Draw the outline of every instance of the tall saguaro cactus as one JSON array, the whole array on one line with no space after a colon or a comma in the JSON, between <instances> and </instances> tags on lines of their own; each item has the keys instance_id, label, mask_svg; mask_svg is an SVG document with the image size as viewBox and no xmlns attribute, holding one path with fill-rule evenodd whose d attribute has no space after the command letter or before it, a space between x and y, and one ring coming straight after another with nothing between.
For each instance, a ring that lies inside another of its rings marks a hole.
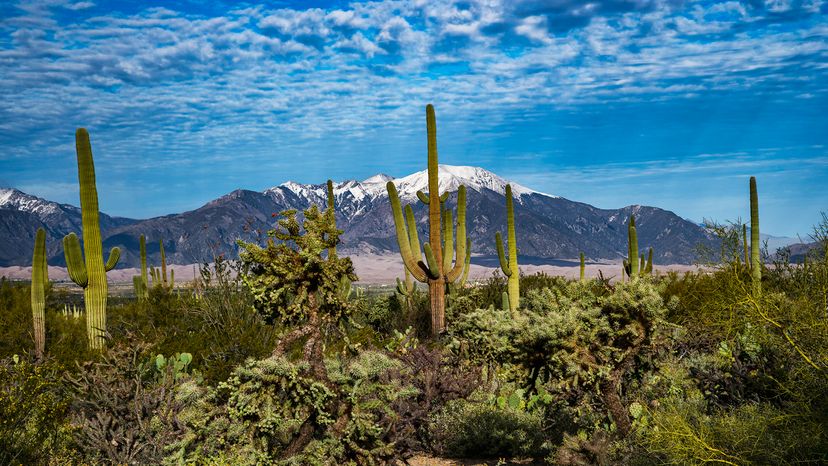
<instances>
[{"instance_id":1,"label":"tall saguaro cactus","mask_svg":"<svg viewBox=\"0 0 828 466\"><path fill-rule=\"evenodd\" d=\"M454 222L449 212L443 225L441 204L447 199L447 192L441 196L439 192L438 165L436 134L436 120L433 106L429 104L426 108L428 159L428 194L418 192L417 196L429 209L429 242L422 244L427 263L423 262L412 209L408 204L405 208L407 219L403 215L403 211L395 185L390 180L386 185L393 213L398 244L404 264L415 280L428 284L431 309L431 329L434 336L439 334L445 329L445 297L447 285L459 279L464 269L464 259L467 254L466 221L466 188L461 185L458 190L456 248L453 236ZM455 254L454 265L451 264L450 255L452 249ZM444 261L443 238L445 234L446 258Z\"/></svg>"},{"instance_id":2,"label":"tall saguaro cactus","mask_svg":"<svg viewBox=\"0 0 828 466\"><path fill-rule=\"evenodd\" d=\"M497 232L495 240L501 269L504 274L507 278L507 289L509 304L509 308L512 313L516 313L519 305L519 274L517 256L517 250L515 234L514 211L511 185L507 184L505 193L507 214L507 237L508 259L505 256L503 242L500 232Z\"/></svg>"},{"instance_id":3,"label":"tall saguaro cactus","mask_svg":"<svg viewBox=\"0 0 828 466\"><path fill-rule=\"evenodd\" d=\"M77 154L83 234L83 253L77 236L73 232L63 238L64 250L69 276L76 284L84 289L87 331L90 349L102 349L104 345L104 337L106 329L106 306L108 286L106 272L114 268L120 257L120 248L113 247L105 264L103 259L102 240L100 232L98 198L96 186L94 165L88 132L83 127L76 130L76 150Z\"/></svg>"},{"instance_id":4,"label":"tall saguaro cactus","mask_svg":"<svg viewBox=\"0 0 828 466\"><path fill-rule=\"evenodd\" d=\"M32 264L31 293L31 302L33 317L33 324L36 358L42 359L45 349L45 289L48 283L48 274L45 243L46 235L44 228L38 228L36 235Z\"/></svg>"},{"instance_id":5,"label":"tall saguaro cactus","mask_svg":"<svg viewBox=\"0 0 828 466\"><path fill-rule=\"evenodd\" d=\"M755 177L751 177L749 182L750 186L750 207L751 237L751 249L750 253L751 259L750 263L752 284L754 293L757 294L761 293L761 274L760 251L760 235L757 186Z\"/></svg>"}]
</instances>

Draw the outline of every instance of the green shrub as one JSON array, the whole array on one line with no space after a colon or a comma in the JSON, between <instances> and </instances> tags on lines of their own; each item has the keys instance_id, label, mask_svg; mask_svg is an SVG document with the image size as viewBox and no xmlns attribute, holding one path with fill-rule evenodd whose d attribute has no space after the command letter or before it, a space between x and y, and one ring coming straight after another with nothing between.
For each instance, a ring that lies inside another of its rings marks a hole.
<instances>
[{"instance_id":1,"label":"green shrub","mask_svg":"<svg viewBox=\"0 0 828 466\"><path fill-rule=\"evenodd\" d=\"M33 364L24 357L16 357L0 359L0 464L44 464L50 461L68 461L72 459L71 449L71 437L72 429L67 421L69 401L61 389L60 366L52 362Z\"/></svg>"},{"instance_id":2,"label":"green shrub","mask_svg":"<svg viewBox=\"0 0 828 466\"><path fill-rule=\"evenodd\" d=\"M223 462L242 465L253 464L376 464L396 457L393 435L400 418L390 408L397 400L414 395L414 390L399 383L399 378L390 376L401 367L400 363L378 352L364 352L346 363L333 358L327 361L329 384L316 378L310 365L305 362L293 363L282 357L248 362L234 371L229 379L212 390L191 386L184 391L188 398L197 400L196 404L181 415L188 428L188 434L172 449L173 453L166 461L173 463L181 461L198 464L215 464Z\"/></svg>"},{"instance_id":3,"label":"green shrub","mask_svg":"<svg viewBox=\"0 0 828 466\"><path fill-rule=\"evenodd\" d=\"M451 457L472 458L499 458L542 457L548 454L550 445L546 441L543 428L543 420L538 413L522 411L507 407L501 408L488 402L480 401L455 400L448 403L443 410L433 417L429 426L435 453Z\"/></svg>"},{"instance_id":4,"label":"green shrub","mask_svg":"<svg viewBox=\"0 0 828 466\"><path fill-rule=\"evenodd\" d=\"M183 425L178 418L185 405L176 395L176 388L185 381L186 365L160 364L157 357L150 352L147 344L134 341L112 345L99 359L84 363L76 374L67 375L66 382L72 394L71 415L75 439L79 452L85 460L97 465L103 462L118 464L160 464L166 447L183 435Z\"/></svg>"}]
</instances>

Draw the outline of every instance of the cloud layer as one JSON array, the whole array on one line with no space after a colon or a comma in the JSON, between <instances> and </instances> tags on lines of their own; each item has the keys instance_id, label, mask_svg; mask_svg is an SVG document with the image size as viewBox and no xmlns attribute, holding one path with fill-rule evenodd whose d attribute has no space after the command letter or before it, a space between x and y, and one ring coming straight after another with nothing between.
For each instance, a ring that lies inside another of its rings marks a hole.
<instances>
[{"instance_id":1,"label":"cloud layer","mask_svg":"<svg viewBox=\"0 0 828 466\"><path fill-rule=\"evenodd\" d=\"M420 0L344 3L320 8L246 6L177 2L175 10L147 3L145 8L86 1L38 0L0 6L0 166L0 183L64 182L71 172L72 132L78 126L89 127L102 165L126 193L134 182L167 195L142 194L124 207L125 214L160 213L158 203L179 186L192 194L171 196L182 206L194 207L223 189L265 186L301 176L357 176L356 165L368 176L373 169L400 173L423 164L410 158L422 150L422 107L427 101L436 103L443 135L461 163L476 163L462 156L464 142L489 141L517 154L528 151L508 136L535 128L528 136L537 142L559 121L601 119L602 108L637 108L647 113L661 102L707 102L721 100L747 105L760 100L783 112L809 111L826 102L828 67L828 3L818 0L727 1L619 0L588 2L565 0ZM590 162L642 163L679 154L652 153L622 155L623 161L595 151ZM560 161L547 146L541 156L552 170ZM681 125L680 114L663 124ZM745 141L748 150L766 143ZM489 168L501 169L493 157Z\"/></svg>"}]
</instances>

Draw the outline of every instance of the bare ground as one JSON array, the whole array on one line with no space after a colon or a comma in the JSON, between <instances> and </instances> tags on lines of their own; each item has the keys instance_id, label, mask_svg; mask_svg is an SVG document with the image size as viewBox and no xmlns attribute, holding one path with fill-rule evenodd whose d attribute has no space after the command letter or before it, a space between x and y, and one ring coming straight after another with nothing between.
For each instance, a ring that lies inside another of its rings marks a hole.
<instances>
[{"instance_id":1,"label":"bare ground","mask_svg":"<svg viewBox=\"0 0 828 466\"><path fill-rule=\"evenodd\" d=\"M397 277L403 278L403 266L399 255L364 255L351 257L361 284L381 284L390 285L394 283ZM553 261L557 264L573 264L571 265L553 265L549 264L537 265L521 265L520 270L527 275L542 271L550 275L563 276L569 278L578 278L579 274L578 259ZM605 278L617 278L621 272L621 264L612 262L600 263L586 263L585 274L587 278L597 277L600 271ZM132 277L141 273L135 268L110 270L107 275L111 283L132 285ZM168 269L174 270L176 282L180 283L193 280L198 271L198 265L169 265ZM31 267L10 266L12 267L0 267L0 275L15 280L28 280L31 276ZM499 268L472 264L469 275L469 281L485 280L495 272L499 273ZM689 265L673 264L654 267L657 272L678 271L676 272L696 271L699 267ZM49 266L49 278L61 282L69 279L64 267Z\"/></svg>"}]
</instances>

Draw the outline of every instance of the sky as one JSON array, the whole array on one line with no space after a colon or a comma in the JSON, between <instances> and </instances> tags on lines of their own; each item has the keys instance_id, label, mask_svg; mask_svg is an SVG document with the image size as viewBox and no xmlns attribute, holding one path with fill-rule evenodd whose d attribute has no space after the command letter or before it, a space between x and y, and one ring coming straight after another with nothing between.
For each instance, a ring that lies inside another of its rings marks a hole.
<instances>
[{"instance_id":1,"label":"sky","mask_svg":"<svg viewBox=\"0 0 828 466\"><path fill-rule=\"evenodd\" d=\"M828 203L828 0L681 1L677 0L478 0L320 1L249 3L195 0L119 1L0 1L0 184L56 201L79 204L73 131L88 127L93 147L101 209L112 215L142 218L194 209L237 188L260 190L291 180L303 183L366 178L379 172L399 177L426 168L425 104L436 107L440 163L480 166L530 188L609 209L635 204L659 206L691 220L727 221L748 218L748 178L757 176L763 233L806 237Z\"/></svg>"}]
</instances>

